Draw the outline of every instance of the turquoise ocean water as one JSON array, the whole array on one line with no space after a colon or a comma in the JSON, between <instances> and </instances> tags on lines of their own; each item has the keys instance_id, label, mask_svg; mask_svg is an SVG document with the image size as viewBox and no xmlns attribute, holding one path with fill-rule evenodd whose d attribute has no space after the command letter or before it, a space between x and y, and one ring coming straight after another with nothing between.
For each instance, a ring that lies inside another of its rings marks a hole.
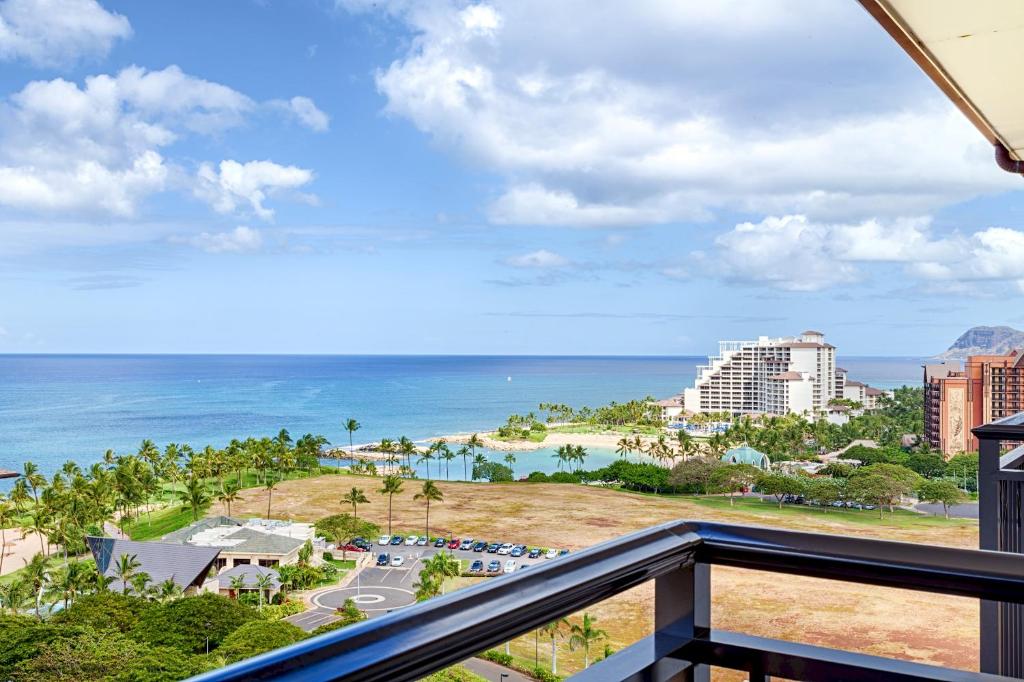
<instances>
[{"instance_id":1,"label":"turquoise ocean water","mask_svg":"<svg viewBox=\"0 0 1024 682\"><path fill-rule=\"evenodd\" d=\"M0 355L0 468L19 470L23 461L32 460L50 474L69 458L85 466L100 459L108 447L123 452L135 450L142 439L149 438L161 446L169 442L222 446L233 437L272 435L285 427L296 437L307 432L324 434L333 444L348 445L341 421L351 415L363 424L354 437L357 443L404 435L417 440L459 432L493 429L510 413L534 411L540 401L592 406L649 395L666 398L692 383L700 357L318 356ZM919 384L922 360L914 358L844 357L839 362L854 378L882 388ZM556 470L549 450L517 454L516 471ZM614 457L610 452L592 451L587 467L600 466ZM460 460L452 461L452 479L463 469Z\"/></svg>"}]
</instances>

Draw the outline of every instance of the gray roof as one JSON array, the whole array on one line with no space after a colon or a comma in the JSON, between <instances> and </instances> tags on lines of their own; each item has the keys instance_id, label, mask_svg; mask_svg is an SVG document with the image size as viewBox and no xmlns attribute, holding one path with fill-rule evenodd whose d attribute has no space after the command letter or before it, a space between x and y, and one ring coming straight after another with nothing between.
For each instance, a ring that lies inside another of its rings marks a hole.
<instances>
[{"instance_id":1,"label":"gray roof","mask_svg":"<svg viewBox=\"0 0 1024 682\"><path fill-rule=\"evenodd\" d=\"M124 554L134 555L141 564L137 571L147 573L153 586L171 578L182 590L192 585L201 585L220 552L220 548L156 542L141 542L125 539L87 536L86 541L102 574L114 578L116 561ZM109 589L120 591L123 583L115 579Z\"/></svg>"},{"instance_id":2,"label":"gray roof","mask_svg":"<svg viewBox=\"0 0 1024 682\"><path fill-rule=\"evenodd\" d=\"M281 585L278 571L272 568L255 565L238 565L220 574L218 577L220 589L231 589L231 579L235 577L243 577L246 586L255 588L257 579L260 575L268 575L272 576L271 589L278 590Z\"/></svg>"},{"instance_id":3,"label":"gray roof","mask_svg":"<svg viewBox=\"0 0 1024 682\"><path fill-rule=\"evenodd\" d=\"M306 541L281 535L272 534L246 527L242 527L228 535L226 539L236 540L243 539L244 541L229 547L222 547L222 551L230 553L275 554L286 555L302 546Z\"/></svg>"},{"instance_id":4,"label":"gray roof","mask_svg":"<svg viewBox=\"0 0 1024 682\"><path fill-rule=\"evenodd\" d=\"M220 526L240 526L244 525L244 521L231 517L222 515L205 518L181 529L170 533L161 538L165 542L185 543L193 535L199 532Z\"/></svg>"}]
</instances>

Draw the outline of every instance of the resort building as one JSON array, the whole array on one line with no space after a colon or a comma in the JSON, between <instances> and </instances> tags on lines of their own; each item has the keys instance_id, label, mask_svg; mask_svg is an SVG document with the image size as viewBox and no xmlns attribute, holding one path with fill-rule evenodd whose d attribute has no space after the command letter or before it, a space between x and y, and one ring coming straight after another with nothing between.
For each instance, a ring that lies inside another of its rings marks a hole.
<instances>
[{"instance_id":1,"label":"resort building","mask_svg":"<svg viewBox=\"0 0 1024 682\"><path fill-rule=\"evenodd\" d=\"M262 578L269 577L269 581L263 589L265 602L269 602L282 589L279 574L275 569L256 565L239 565L222 572L217 576L219 593L234 598L241 592L255 592L261 588L259 582Z\"/></svg>"},{"instance_id":2,"label":"resort building","mask_svg":"<svg viewBox=\"0 0 1024 682\"><path fill-rule=\"evenodd\" d=\"M218 560L220 549L213 547L202 547L162 542L141 542L118 538L87 536L86 543L93 555L97 568L102 575L113 579L108 586L111 591L122 592L126 584L119 579L117 568L119 559L125 554L139 563L134 570L135 575L145 573L148 577L148 586L156 587L170 578L186 595L217 590L216 579L211 577ZM127 590L135 591L130 583Z\"/></svg>"},{"instance_id":3,"label":"resort building","mask_svg":"<svg viewBox=\"0 0 1024 682\"><path fill-rule=\"evenodd\" d=\"M761 337L755 341L720 341L718 355L709 357L707 364L699 367L695 385L684 392L684 409L694 412L726 412L734 415L760 413L780 415L790 413L814 415L824 411L836 394L835 347L825 342L822 332L806 331L798 337L771 338Z\"/></svg>"},{"instance_id":4,"label":"resort building","mask_svg":"<svg viewBox=\"0 0 1024 682\"><path fill-rule=\"evenodd\" d=\"M220 550L215 564L218 570L245 565L272 567L297 563L299 550L307 540L313 541L315 534L311 524L272 520L252 519L245 521L225 516L218 516L205 519L164 537L163 541L202 547L214 547Z\"/></svg>"},{"instance_id":5,"label":"resort building","mask_svg":"<svg viewBox=\"0 0 1024 682\"><path fill-rule=\"evenodd\" d=\"M976 355L968 357L962 367L957 362L924 365L924 381L925 441L947 456L978 449L977 439L970 433L973 428L1024 410L1024 354L1016 349L1004 355Z\"/></svg>"},{"instance_id":6,"label":"resort building","mask_svg":"<svg viewBox=\"0 0 1024 682\"><path fill-rule=\"evenodd\" d=\"M683 414L684 410L683 405L683 396L679 395L667 399L659 400L654 403L660 408L660 417L662 421L667 422L677 421Z\"/></svg>"}]
</instances>

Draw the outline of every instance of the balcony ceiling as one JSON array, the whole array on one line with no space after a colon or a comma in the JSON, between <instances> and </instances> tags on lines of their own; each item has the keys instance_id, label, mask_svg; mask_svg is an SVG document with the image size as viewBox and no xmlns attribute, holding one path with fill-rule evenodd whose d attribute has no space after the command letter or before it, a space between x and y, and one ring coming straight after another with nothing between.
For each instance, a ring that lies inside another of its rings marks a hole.
<instances>
[{"instance_id":1,"label":"balcony ceiling","mask_svg":"<svg viewBox=\"0 0 1024 682\"><path fill-rule=\"evenodd\" d=\"M866 9L963 112L991 143L1001 143L1016 159L1024 160L1024 21L1024 2L1015 0L859 0Z\"/></svg>"}]
</instances>

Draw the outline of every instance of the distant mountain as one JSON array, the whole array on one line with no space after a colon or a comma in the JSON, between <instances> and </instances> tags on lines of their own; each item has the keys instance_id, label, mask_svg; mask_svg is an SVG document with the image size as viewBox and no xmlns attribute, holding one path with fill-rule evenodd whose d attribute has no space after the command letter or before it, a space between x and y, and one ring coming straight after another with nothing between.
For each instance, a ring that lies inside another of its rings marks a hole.
<instances>
[{"instance_id":1,"label":"distant mountain","mask_svg":"<svg viewBox=\"0 0 1024 682\"><path fill-rule=\"evenodd\" d=\"M939 360L964 360L968 355L987 354L1004 354L1014 349L1024 349L1024 332L1005 326L977 326L968 330L959 337L947 351L936 356Z\"/></svg>"}]
</instances>

